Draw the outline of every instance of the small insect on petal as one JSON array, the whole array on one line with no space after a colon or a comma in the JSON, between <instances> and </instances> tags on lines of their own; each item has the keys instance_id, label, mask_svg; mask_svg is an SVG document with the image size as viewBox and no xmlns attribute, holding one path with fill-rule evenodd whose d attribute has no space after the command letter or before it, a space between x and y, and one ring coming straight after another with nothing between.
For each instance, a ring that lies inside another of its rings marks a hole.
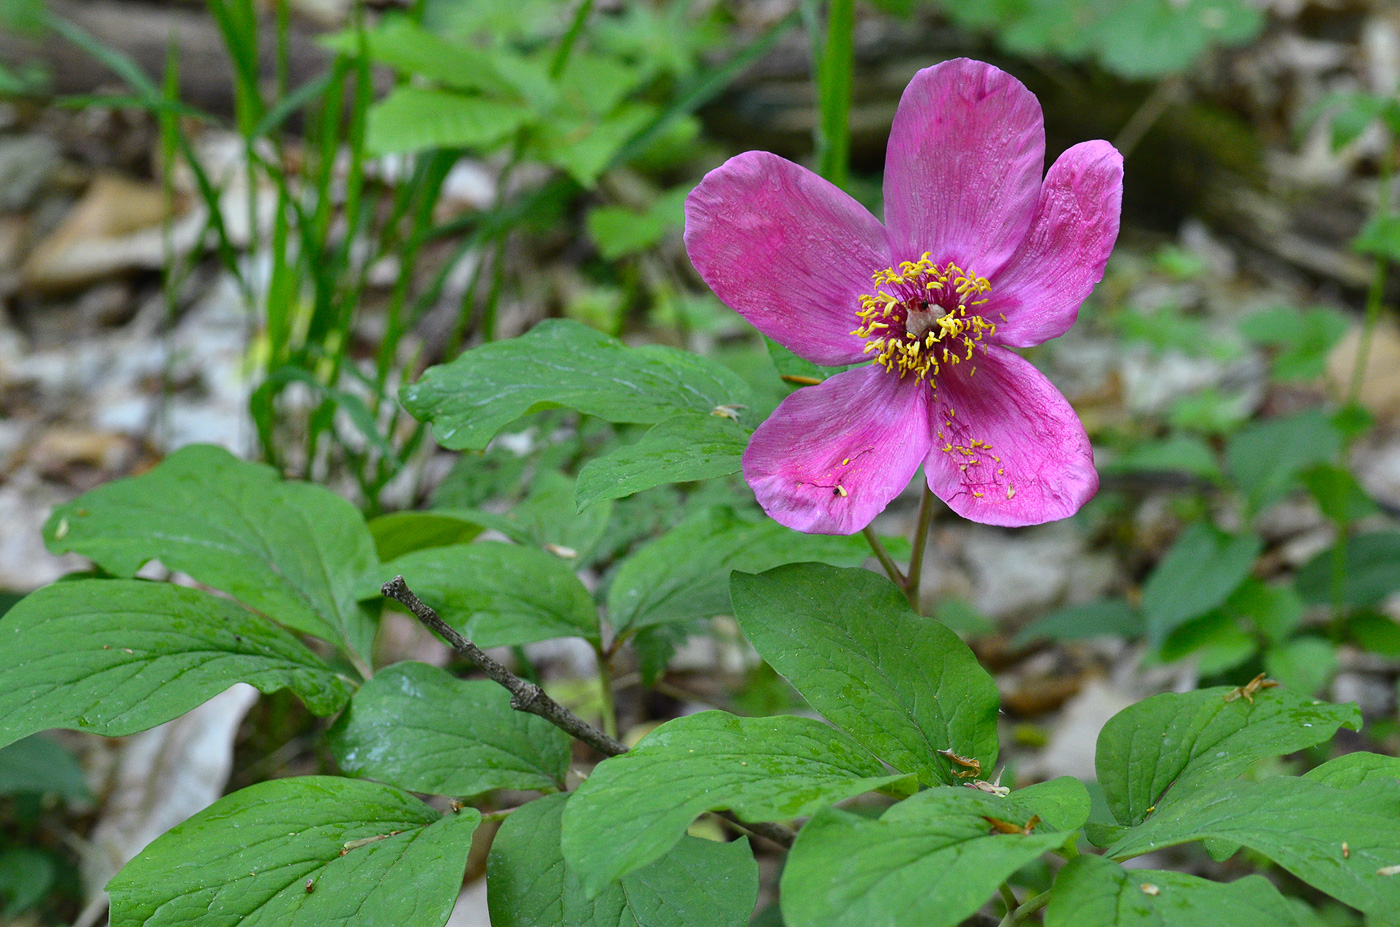
<instances>
[{"instance_id":1,"label":"small insect on petal","mask_svg":"<svg viewBox=\"0 0 1400 927\"><path fill-rule=\"evenodd\" d=\"M315 884L313 879L307 878L305 885L305 892L308 894L313 893L315 889Z\"/></svg>"},{"instance_id":2,"label":"small insect on petal","mask_svg":"<svg viewBox=\"0 0 1400 927\"><path fill-rule=\"evenodd\" d=\"M1160 888L1154 884L1150 883L1142 883L1140 887L1142 892L1150 896L1156 896L1160 894Z\"/></svg>"}]
</instances>

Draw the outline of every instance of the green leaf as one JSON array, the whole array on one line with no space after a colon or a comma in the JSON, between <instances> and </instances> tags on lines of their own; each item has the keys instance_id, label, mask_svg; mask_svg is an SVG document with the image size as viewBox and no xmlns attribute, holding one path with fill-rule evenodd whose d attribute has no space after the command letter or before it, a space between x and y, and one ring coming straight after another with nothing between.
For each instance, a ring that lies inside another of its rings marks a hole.
<instances>
[{"instance_id":1,"label":"green leaf","mask_svg":"<svg viewBox=\"0 0 1400 927\"><path fill-rule=\"evenodd\" d=\"M1040 640L1064 641L1106 636L1132 638L1142 634L1142 618L1124 599L1101 599L1060 609L1031 622L1021 629L1012 639L1012 646L1023 647Z\"/></svg>"},{"instance_id":2,"label":"green leaf","mask_svg":"<svg viewBox=\"0 0 1400 927\"><path fill-rule=\"evenodd\" d=\"M1329 682L1336 671L1338 660L1335 645L1324 639L1313 636L1302 636L1270 647L1264 654L1264 667L1270 677L1300 693L1316 694Z\"/></svg>"},{"instance_id":3,"label":"green leaf","mask_svg":"<svg viewBox=\"0 0 1400 927\"><path fill-rule=\"evenodd\" d=\"M1357 252L1393 262L1400 261L1400 217L1391 215L1379 214L1371 217L1351 245Z\"/></svg>"},{"instance_id":4,"label":"green leaf","mask_svg":"<svg viewBox=\"0 0 1400 927\"><path fill-rule=\"evenodd\" d=\"M365 143L368 154L377 156L399 152L410 152L438 148L490 149L502 143L531 119L531 111L519 102L496 100L453 92L406 85L399 87L369 109Z\"/></svg>"},{"instance_id":5,"label":"green leaf","mask_svg":"<svg viewBox=\"0 0 1400 927\"><path fill-rule=\"evenodd\" d=\"M197 590L167 584L120 580L86 580L54 584L30 594L0 620L0 745L42 730L60 727L117 737L144 730L181 715L240 681L267 693L289 687L315 715L327 715L339 709L351 694L345 682L288 632L222 598Z\"/></svg>"},{"instance_id":6,"label":"green leaf","mask_svg":"<svg viewBox=\"0 0 1400 927\"><path fill-rule=\"evenodd\" d=\"M1290 307L1280 307L1254 314L1242 320L1239 326L1241 333L1254 342L1280 349L1272 362L1272 374L1275 379L1293 381L1313 379L1325 371L1326 358L1348 327L1347 317L1335 309L1319 307L1300 310Z\"/></svg>"},{"instance_id":7,"label":"green leaf","mask_svg":"<svg viewBox=\"0 0 1400 927\"><path fill-rule=\"evenodd\" d=\"M741 519L727 508L715 507L693 515L659 538L642 547L621 565L608 591L609 622L621 633L653 625L730 613L730 571L760 572L793 561L820 561L852 566L863 563L870 551L862 538L800 534L769 520L752 522Z\"/></svg>"},{"instance_id":8,"label":"green leaf","mask_svg":"<svg viewBox=\"0 0 1400 927\"><path fill-rule=\"evenodd\" d=\"M357 653L367 654L374 628L355 600L356 581L378 563L372 540L358 511L346 500L317 485L279 480L272 468L239 460L220 447L196 445L180 449L147 474L108 483L55 510L44 529L47 545L53 553L74 552L90 558L110 573L129 579L150 559L227 593L290 628L347 645Z\"/></svg>"},{"instance_id":9,"label":"green leaf","mask_svg":"<svg viewBox=\"0 0 1400 927\"><path fill-rule=\"evenodd\" d=\"M445 40L402 15L388 15L377 27L363 30L370 60L390 66L401 72L429 78L454 89L489 92L510 96L517 88L499 73L495 65L496 52L489 48L456 44ZM321 44L343 55L354 56L359 54L359 37L352 28L320 39Z\"/></svg>"},{"instance_id":10,"label":"green leaf","mask_svg":"<svg viewBox=\"0 0 1400 927\"><path fill-rule=\"evenodd\" d=\"M1226 447L1226 462L1229 473L1245 493L1251 508L1257 511L1287 492L1302 471L1316 464L1330 462L1341 449L1340 433L1328 415L1322 409L1311 409L1296 414L1251 424L1234 436Z\"/></svg>"},{"instance_id":11,"label":"green leaf","mask_svg":"<svg viewBox=\"0 0 1400 927\"><path fill-rule=\"evenodd\" d=\"M1013 791L1009 797L1016 804L1040 817L1047 825L1055 830L1067 832L1077 830L1087 822L1092 810L1092 799L1083 782L1071 776L1062 776Z\"/></svg>"},{"instance_id":12,"label":"green leaf","mask_svg":"<svg viewBox=\"0 0 1400 927\"><path fill-rule=\"evenodd\" d=\"M1377 655L1393 658L1400 657L1400 622L1386 614L1371 611L1354 615L1347 623L1347 632L1350 638L1366 650Z\"/></svg>"},{"instance_id":13,"label":"green leaf","mask_svg":"<svg viewBox=\"0 0 1400 927\"><path fill-rule=\"evenodd\" d=\"M418 419L432 422L436 441L448 449L482 449L502 427L531 412L562 406L615 423L656 423L684 412L709 413L720 405L745 404L747 388L739 377L716 363L687 352L659 346L633 348L579 323L566 320L545 320L524 336L483 345L468 351L449 364L430 368L419 381L400 390L404 406Z\"/></svg>"},{"instance_id":14,"label":"green leaf","mask_svg":"<svg viewBox=\"0 0 1400 927\"><path fill-rule=\"evenodd\" d=\"M1065 844L1068 834L1050 831L1042 823L1029 835L996 832L988 818L1019 826L1027 824L1032 813L1009 798L1000 798L959 787L931 788L893 806L878 820L834 809L821 810L803 827L790 854L781 881L782 912L788 927L952 927L978 910L1006 878L1044 852Z\"/></svg>"},{"instance_id":15,"label":"green leaf","mask_svg":"<svg viewBox=\"0 0 1400 927\"><path fill-rule=\"evenodd\" d=\"M1227 535L1205 523L1198 522L1186 528L1144 584L1142 605L1149 638L1158 645L1177 627L1223 604L1249 575L1262 548L1261 540L1255 535Z\"/></svg>"},{"instance_id":16,"label":"green leaf","mask_svg":"<svg viewBox=\"0 0 1400 927\"><path fill-rule=\"evenodd\" d=\"M1255 636L1242 628L1239 621L1223 609L1217 609L1176 628L1158 650L1157 658L1166 663L1190 656L1195 658L1197 671L1202 675L1214 675L1238 666L1257 653L1259 646Z\"/></svg>"},{"instance_id":17,"label":"green leaf","mask_svg":"<svg viewBox=\"0 0 1400 927\"><path fill-rule=\"evenodd\" d=\"M1107 472L1184 472L1214 481L1221 479L1221 473L1215 453L1205 441L1198 437L1187 435L1175 435L1165 439L1140 444L1120 456L1111 459L1103 469Z\"/></svg>"},{"instance_id":18,"label":"green leaf","mask_svg":"<svg viewBox=\"0 0 1400 927\"><path fill-rule=\"evenodd\" d=\"M498 542L481 542L423 550L409 554L381 567L375 586L401 574L414 593L436 609L443 619L481 647L516 645L561 637L598 638L599 628L596 608L589 593L569 567L555 555L533 548ZM366 594L378 594L367 587Z\"/></svg>"},{"instance_id":19,"label":"green leaf","mask_svg":"<svg viewBox=\"0 0 1400 927\"><path fill-rule=\"evenodd\" d=\"M467 515L445 511L405 511L386 514L370 520L367 525L376 547L378 558L385 563L409 553L425 549L465 544L473 540L484 530L484 526Z\"/></svg>"},{"instance_id":20,"label":"green leaf","mask_svg":"<svg viewBox=\"0 0 1400 927\"><path fill-rule=\"evenodd\" d=\"M697 816L706 811L728 809L749 822L774 821L808 815L833 802L908 779L904 776L888 775L880 762L843 733L811 718L788 716L741 718L719 711L707 711L669 721L647 735L630 752L602 761L572 796L563 814L563 852L569 866L578 873L588 894L594 896L611 882L662 857L677 842Z\"/></svg>"},{"instance_id":21,"label":"green leaf","mask_svg":"<svg viewBox=\"0 0 1400 927\"><path fill-rule=\"evenodd\" d=\"M0 915L9 920L38 905L53 887L58 874L53 857L41 851L23 847L0 852L0 898L8 898Z\"/></svg>"},{"instance_id":22,"label":"green leaf","mask_svg":"<svg viewBox=\"0 0 1400 927\"><path fill-rule=\"evenodd\" d=\"M545 719L512 709L510 693L488 680L461 680L436 667L410 661L383 669L357 691L349 706L328 733L330 747L342 771L351 776L372 778L417 792L468 798L493 789L562 790L570 758L570 738Z\"/></svg>"},{"instance_id":23,"label":"green leaf","mask_svg":"<svg viewBox=\"0 0 1400 927\"><path fill-rule=\"evenodd\" d=\"M487 870L490 919L496 927L746 927L756 901L759 884L758 868L746 839L724 844L685 835L666 855L604 887L596 897L588 899L579 874L568 865L561 852L561 820L569 795L555 795L534 801L509 815L493 840Z\"/></svg>"},{"instance_id":24,"label":"green leaf","mask_svg":"<svg viewBox=\"0 0 1400 927\"><path fill-rule=\"evenodd\" d=\"M1116 820L1126 824L1140 824L1155 807L1159 815L1164 807L1188 799L1204 785L1238 776L1261 758L1286 754L1329 740L1340 726L1359 730L1360 714L1355 705L1342 706L1317 702L1278 688L1258 690L1250 701L1228 687L1217 687L1184 694L1163 692L1116 713L1099 733L1096 756L1097 777Z\"/></svg>"},{"instance_id":25,"label":"green leaf","mask_svg":"<svg viewBox=\"0 0 1400 927\"><path fill-rule=\"evenodd\" d=\"M65 799L91 799L84 772L74 755L52 738L39 734L34 734L0 749L0 796L28 793L43 794L53 793Z\"/></svg>"},{"instance_id":26,"label":"green leaf","mask_svg":"<svg viewBox=\"0 0 1400 927\"><path fill-rule=\"evenodd\" d=\"M267 781L226 796L163 835L140 852L107 886L111 895L112 927L183 927L202 923L256 924L262 927L385 927L442 927L455 905L479 813L470 807L442 816L406 792L387 786L344 778L315 776Z\"/></svg>"},{"instance_id":27,"label":"green leaf","mask_svg":"<svg viewBox=\"0 0 1400 927\"><path fill-rule=\"evenodd\" d=\"M1234 592L1224 606L1224 611L1237 618L1244 618L1250 620L1269 643L1275 643L1288 639L1302 618L1305 608L1303 601L1291 585L1268 585L1251 577Z\"/></svg>"},{"instance_id":28,"label":"green leaf","mask_svg":"<svg viewBox=\"0 0 1400 927\"><path fill-rule=\"evenodd\" d=\"M1348 524L1379 512L1378 506L1349 470L1332 464L1319 464L1300 473L1303 484L1316 501L1325 517L1340 524Z\"/></svg>"},{"instance_id":29,"label":"green leaf","mask_svg":"<svg viewBox=\"0 0 1400 927\"><path fill-rule=\"evenodd\" d=\"M1304 778L1321 782L1327 785L1339 788L1350 788L1374 780L1400 779L1400 758L1362 751L1358 751L1335 758L1305 773Z\"/></svg>"},{"instance_id":30,"label":"green leaf","mask_svg":"<svg viewBox=\"0 0 1400 927\"><path fill-rule=\"evenodd\" d=\"M627 102L602 118L571 111L557 111L549 121L540 125L535 152L543 160L565 171L582 187L592 188L601 174L621 155L631 141L645 131L656 119L659 110L647 103Z\"/></svg>"},{"instance_id":31,"label":"green leaf","mask_svg":"<svg viewBox=\"0 0 1400 927\"><path fill-rule=\"evenodd\" d=\"M619 206L596 207L588 213L585 223L589 236L597 246L602 257L608 260L614 260L649 249L657 244L670 232L683 226L684 220L683 204L691 189L686 184L664 194L642 211Z\"/></svg>"},{"instance_id":32,"label":"green leaf","mask_svg":"<svg viewBox=\"0 0 1400 927\"><path fill-rule=\"evenodd\" d=\"M1072 860L1056 877L1053 893L1045 912L1045 927L1252 927L1301 927L1308 922L1298 917L1296 908L1266 878L1254 874L1225 884L1178 872L1140 869L1128 870L1102 857L1087 855Z\"/></svg>"},{"instance_id":33,"label":"green leaf","mask_svg":"<svg viewBox=\"0 0 1400 927\"><path fill-rule=\"evenodd\" d=\"M576 507L581 510L599 501L624 497L662 484L706 480L737 473L750 435L739 423L713 413L685 413L658 423L637 442L590 461L580 470L577 483Z\"/></svg>"},{"instance_id":34,"label":"green leaf","mask_svg":"<svg viewBox=\"0 0 1400 927\"><path fill-rule=\"evenodd\" d=\"M1400 863L1400 780L1378 778L1350 788L1336 788L1312 779L1280 776L1257 782L1223 782L1191 794L1161 810L1107 848L1106 855L1120 860L1187 842L1208 839L1250 847L1309 884L1362 911L1379 916L1400 909L1400 878L1379 874Z\"/></svg>"},{"instance_id":35,"label":"green leaf","mask_svg":"<svg viewBox=\"0 0 1400 927\"><path fill-rule=\"evenodd\" d=\"M884 577L862 569L843 569L822 564L800 563L779 567L760 575L737 573L730 579L734 614L756 651L821 713L898 770L915 773L924 784L955 783L970 773L939 752L946 750L981 762L982 778L990 778L997 754L996 721L1000 698L994 681L955 633L910 609L902 593Z\"/></svg>"},{"instance_id":36,"label":"green leaf","mask_svg":"<svg viewBox=\"0 0 1400 927\"><path fill-rule=\"evenodd\" d=\"M1344 605L1355 608L1362 608L1376 605L1400 589L1400 532L1377 532L1352 537L1346 540L1342 568L1341 598ZM1318 554L1298 572L1294 585L1305 601L1311 604L1329 604L1332 600L1331 584L1334 566L1335 548L1328 548Z\"/></svg>"}]
</instances>

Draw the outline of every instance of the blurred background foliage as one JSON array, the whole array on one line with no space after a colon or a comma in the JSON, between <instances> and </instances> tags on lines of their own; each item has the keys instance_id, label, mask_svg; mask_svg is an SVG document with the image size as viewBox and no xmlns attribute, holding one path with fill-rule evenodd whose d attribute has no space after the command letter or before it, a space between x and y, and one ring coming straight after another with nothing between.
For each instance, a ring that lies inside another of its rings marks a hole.
<instances>
[{"instance_id":1,"label":"blurred background foliage","mask_svg":"<svg viewBox=\"0 0 1400 927\"><path fill-rule=\"evenodd\" d=\"M830 0L413 0L409 2L0 0L0 419L1 507L14 527L0 552L0 589L22 594L67 568L37 546L48 507L194 440L214 440L351 495L395 552L464 540L462 511L487 511L503 535L568 555L602 597L624 557L677 525L714 524L736 545L753 543L757 513L737 479L663 487L574 511L574 481L583 463L641 434L554 410L532 417L482 454L445 454L397 404L397 387L466 347L519 334L544 317L570 317L633 343L669 343L716 356L751 384L755 424L802 378L825 375L759 339L694 278L679 240L684 196L704 172L739 150L764 148L810 164L878 212L884 142L900 91L916 69L959 54L988 59L1020 76L1044 103L1052 156L1082 138L1108 137L1128 156L1124 233L1107 275L1071 335L1030 353L1076 403L1094 440L1105 482L1098 498L1069 524L1013 534L938 519L926 569L925 608L966 636L998 676L1020 754L1009 775L1076 774L1054 748L1093 736L1122 693L1250 679L1259 672L1311 693L1360 703L1367 722L1356 746L1395 752L1400 615L1400 346L1390 268L1400 257L1392 181L1400 132L1400 15L1389 2L1284 0ZM110 805L112 761L86 741L33 738L0 753L0 920L70 924L83 904L85 838ZM743 655L732 626L708 616L649 628L634 640L636 686L623 707L638 731L695 700L758 713L794 705L785 682ZM314 720L275 696L253 709L234 744L233 782L326 767ZM584 707L600 693L562 652L520 654ZM905 535L913 512L905 499L876 526ZM380 645L403 659L423 644L385 636ZM436 514L429 529L392 520L414 509Z\"/></svg>"}]
</instances>

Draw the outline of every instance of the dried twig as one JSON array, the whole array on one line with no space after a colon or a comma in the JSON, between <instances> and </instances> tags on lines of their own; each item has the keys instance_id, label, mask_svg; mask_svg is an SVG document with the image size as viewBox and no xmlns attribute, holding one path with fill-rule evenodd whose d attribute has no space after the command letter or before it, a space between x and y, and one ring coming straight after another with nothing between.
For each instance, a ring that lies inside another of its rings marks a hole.
<instances>
[{"instance_id":1,"label":"dried twig","mask_svg":"<svg viewBox=\"0 0 1400 927\"><path fill-rule=\"evenodd\" d=\"M488 677L511 693L511 707L543 718L604 755L615 756L627 752L627 747L617 740L589 724L546 694L540 687L517 676L442 620L435 611L409 589L402 576L397 576L380 589L383 595L403 605L423 624L442 638L459 654L480 668ZM744 831L770 840L785 848L792 847L796 834L788 828L769 822L752 823L743 821L726 811L717 811L718 816Z\"/></svg>"}]
</instances>

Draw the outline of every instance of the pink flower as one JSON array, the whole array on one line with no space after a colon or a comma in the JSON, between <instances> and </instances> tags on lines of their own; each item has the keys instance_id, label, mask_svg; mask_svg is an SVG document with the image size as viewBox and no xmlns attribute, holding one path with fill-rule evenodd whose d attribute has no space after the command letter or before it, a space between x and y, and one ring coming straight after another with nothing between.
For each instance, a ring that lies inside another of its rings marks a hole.
<instances>
[{"instance_id":1,"label":"pink flower","mask_svg":"<svg viewBox=\"0 0 1400 927\"><path fill-rule=\"evenodd\" d=\"M861 530L901 492L922 463L930 489L963 517L992 525L1028 525L1068 517L1093 496L1099 486L1090 443L1072 407L1043 375L1009 348L1034 346L1067 331L1102 272L1119 230L1123 158L1105 141L1083 142L1063 153L1042 180L1045 132L1038 100L1017 79L985 63L960 58L918 72L903 94L891 131L884 182L885 225L834 185L793 163L765 151L740 154L707 175L687 199L685 241L692 263L715 293L761 331L809 361L828 366L876 361L792 393L753 434L743 459L743 475L772 519L803 532L849 534Z\"/></svg>"}]
</instances>

